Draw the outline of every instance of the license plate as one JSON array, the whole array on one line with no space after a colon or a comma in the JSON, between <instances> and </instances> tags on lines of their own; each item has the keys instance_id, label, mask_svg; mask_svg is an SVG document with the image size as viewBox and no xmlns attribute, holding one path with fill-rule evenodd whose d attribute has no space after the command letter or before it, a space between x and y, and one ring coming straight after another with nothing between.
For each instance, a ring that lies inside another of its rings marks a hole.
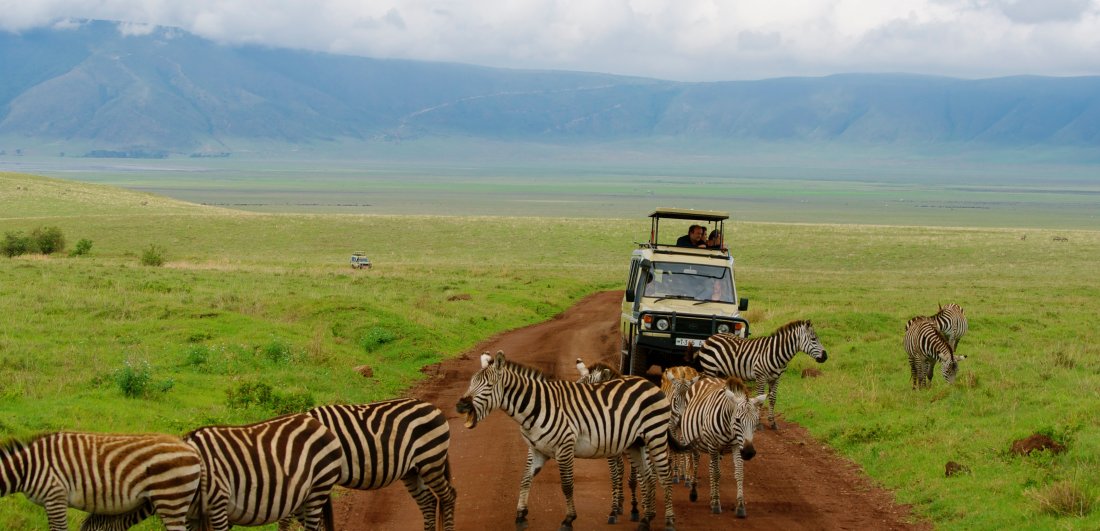
<instances>
[{"instance_id":1,"label":"license plate","mask_svg":"<svg viewBox=\"0 0 1100 531\"><path fill-rule=\"evenodd\" d=\"M702 339L678 338L675 341L676 346L687 346L700 347L704 344Z\"/></svg>"}]
</instances>

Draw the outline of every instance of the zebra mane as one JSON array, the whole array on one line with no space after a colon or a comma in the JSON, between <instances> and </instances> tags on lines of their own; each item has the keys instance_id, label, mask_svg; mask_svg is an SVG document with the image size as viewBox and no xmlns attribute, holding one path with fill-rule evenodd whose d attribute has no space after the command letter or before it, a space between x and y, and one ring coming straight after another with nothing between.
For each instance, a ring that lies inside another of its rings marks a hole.
<instances>
[{"instance_id":1,"label":"zebra mane","mask_svg":"<svg viewBox=\"0 0 1100 531\"><path fill-rule=\"evenodd\" d=\"M736 394L740 394L747 398L750 396L748 387L741 378L735 376L731 376L726 380L725 384L728 390Z\"/></svg>"},{"instance_id":2,"label":"zebra mane","mask_svg":"<svg viewBox=\"0 0 1100 531\"><path fill-rule=\"evenodd\" d=\"M43 434L38 434L29 439L12 436L4 439L0 441L0 453L12 453L27 447L33 441L45 435Z\"/></svg>"},{"instance_id":3,"label":"zebra mane","mask_svg":"<svg viewBox=\"0 0 1100 531\"><path fill-rule=\"evenodd\" d=\"M539 369L535 367L521 363L506 359L505 358L501 370L507 370L517 374L522 377L540 380L547 380L546 375Z\"/></svg>"},{"instance_id":4,"label":"zebra mane","mask_svg":"<svg viewBox=\"0 0 1100 531\"><path fill-rule=\"evenodd\" d=\"M811 321L807 320L794 320L778 328L772 335L777 335L788 332L792 330L803 326L807 326L812 327Z\"/></svg>"},{"instance_id":5,"label":"zebra mane","mask_svg":"<svg viewBox=\"0 0 1100 531\"><path fill-rule=\"evenodd\" d=\"M588 368L590 372L601 371L608 371L612 376L612 378L619 378L623 376L620 371L611 366L605 362L601 361L591 364Z\"/></svg>"}]
</instances>

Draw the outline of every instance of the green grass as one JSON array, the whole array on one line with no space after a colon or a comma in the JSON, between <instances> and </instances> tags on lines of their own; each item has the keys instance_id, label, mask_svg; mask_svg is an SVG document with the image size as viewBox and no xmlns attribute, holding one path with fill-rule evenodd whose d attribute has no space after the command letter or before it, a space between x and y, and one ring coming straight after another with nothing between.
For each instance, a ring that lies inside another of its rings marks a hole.
<instances>
[{"instance_id":1,"label":"green grass","mask_svg":"<svg viewBox=\"0 0 1100 531\"><path fill-rule=\"evenodd\" d=\"M86 238L95 243L87 256L50 255L0 259L0 438L60 429L181 433L207 423L245 423L311 402L368 401L394 396L422 377L420 367L461 353L489 335L549 318L590 292L621 288L628 251L649 232L644 210L632 219L273 214L204 207L93 185L0 173L0 231L30 231L39 226L58 226L70 243ZM811 319L831 356L824 366L798 355L781 383L778 411L857 463L919 514L944 529L1087 529L1100 527L1096 506L1100 489L1100 341L1094 319L1100 312L1100 288L1093 273L1100 253L1100 231L734 222L727 230L737 261L739 295L749 297L753 333L761 336L794 319ZM961 304L970 318L970 332L959 345L963 360L955 387L937 377L930 391L911 391L902 337L905 320L949 302ZM0 498L0 528L45 528L44 512L19 495ZM1061 455L1012 456L1011 441L1039 432L1050 434L1069 448ZM346 261L353 250L367 250L375 269L353 271ZM152 245L163 247L165 263L159 267L141 265L142 251ZM966 464L971 473L945 478L946 461ZM820 378L801 379L800 371L811 365L824 371ZM362 364L375 370L369 381L353 370Z\"/></svg>"}]
</instances>

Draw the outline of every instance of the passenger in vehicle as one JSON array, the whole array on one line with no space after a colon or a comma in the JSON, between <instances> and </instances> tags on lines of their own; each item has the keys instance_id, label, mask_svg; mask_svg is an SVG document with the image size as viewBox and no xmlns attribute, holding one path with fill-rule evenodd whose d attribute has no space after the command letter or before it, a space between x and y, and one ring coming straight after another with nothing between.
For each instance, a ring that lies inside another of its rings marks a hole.
<instances>
[{"instance_id":1,"label":"passenger in vehicle","mask_svg":"<svg viewBox=\"0 0 1100 531\"><path fill-rule=\"evenodd\" d=\"M726 248L724 242L722 233L719 230L715 229L710 232L710 234L706 241L706 247L709 249L718 249L725 250Z\"/></svg>"},{"instance_id":2,"label":"passenger in vehicle","mask_svg":"<svg viewBox=\"0 0 1100 531\"><path fill-rule=\"evenodd\" d=\"M707 244L706 239L706 228L700 225L693 224L689 228L687 234L677 239L676 246L689 247L706 248Z\"/></svg>"}]
</instances>

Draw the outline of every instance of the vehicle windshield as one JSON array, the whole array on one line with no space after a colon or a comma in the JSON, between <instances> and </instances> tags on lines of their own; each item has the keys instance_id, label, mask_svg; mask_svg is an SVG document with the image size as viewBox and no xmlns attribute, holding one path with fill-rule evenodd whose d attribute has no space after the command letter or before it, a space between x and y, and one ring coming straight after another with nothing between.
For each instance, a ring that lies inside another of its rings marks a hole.
<instances>
[{"instance_id":1,"label":"vehicle windshield","mask_svg":"<svg viewBox=\"0 0 1100 531\"><path fill-rule=\"evenodd\" d=\"M686 299L700 301L733 303L733 291L732 278L727 268L714 266L669 262L657 262L653 264L644 291L644 296L649 297Z\"/></svg>"}]
</instances>

